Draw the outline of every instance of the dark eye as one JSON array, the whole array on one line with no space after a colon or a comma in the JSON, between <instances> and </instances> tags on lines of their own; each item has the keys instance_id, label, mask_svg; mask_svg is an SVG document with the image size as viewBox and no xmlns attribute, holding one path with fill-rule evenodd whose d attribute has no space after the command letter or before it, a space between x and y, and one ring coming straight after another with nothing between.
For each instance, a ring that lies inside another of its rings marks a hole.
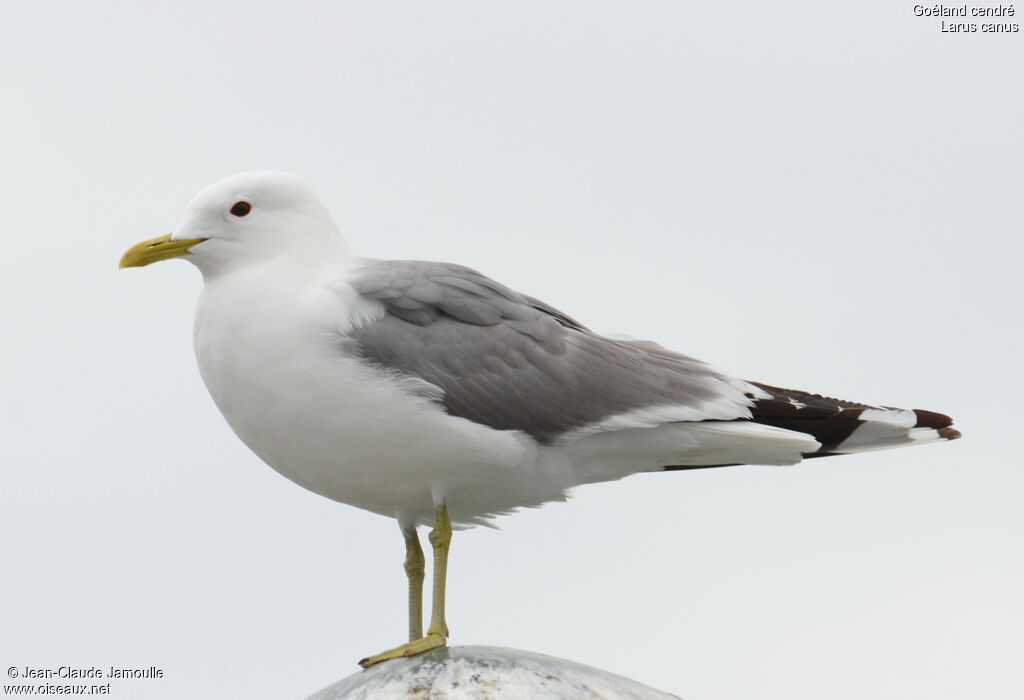
<instances>
[{"instance_id":1,"label":"dark eye","mask_svg":"<svg viewBox=\"0 0 1024 700\"><path fill-rule=\"evenodd\" d=\"M238 201L230 208L230 213L238 217L243 217L250 213L252 207L250 203L245 201Z\"/></svg>"}]
</instances>

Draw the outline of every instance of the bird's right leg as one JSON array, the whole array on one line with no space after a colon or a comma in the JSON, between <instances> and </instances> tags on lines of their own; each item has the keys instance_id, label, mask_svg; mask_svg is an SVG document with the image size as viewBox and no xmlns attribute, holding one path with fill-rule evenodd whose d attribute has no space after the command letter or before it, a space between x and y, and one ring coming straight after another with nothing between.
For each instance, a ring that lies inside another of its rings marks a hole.
<instances>
[{"instance_id":1,"label":"bird's right leg","mask_svg":"<svg viewBox=\"0 0 1024 700\"><path fill-rule=\"evenodd\" d=\"M358 663L364 668L391 659L408 657L447 645L448 630L445 619L445 605L446 573L449 547L452 535L452 528L446 504L435 506L435 525L429 537L433 549L434 561L434 582L431 621L425 635L393 649L363 659ZM419 611L422 594L422 577L417 585L410 574L410 632L413 632L413 600L416 599L417 614L420 618L419 625L423 625ZM422 552L414 532L415 544L414 548L408 530L403 525L403 531L406 535L407 555L407 563L412 559L413 563L406 569L416 571L418 566L416 562L417 554L415 550L419 550L418 556L422 559Z\"/></svg>"},{"instance_id":2,"label":"bird's right leg","mask_svg":"<svg viewBox=\"0 0 1024 700\"><path fill-rule=\"evenodd\" d=\"M404 567L408 579L409 593L409 641L414 642L422 637L422 603L423 585L425 574L425 560L420 544L415 525L402 525L406 548L406 555Z\"/></svg>"}]
</instances>

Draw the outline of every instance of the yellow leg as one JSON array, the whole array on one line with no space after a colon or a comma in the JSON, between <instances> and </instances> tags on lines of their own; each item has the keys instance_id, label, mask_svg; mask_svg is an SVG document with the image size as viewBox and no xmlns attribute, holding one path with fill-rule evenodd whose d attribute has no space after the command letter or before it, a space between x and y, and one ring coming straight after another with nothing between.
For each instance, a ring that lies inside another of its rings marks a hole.
<instances>
[{"instance_id":1,"label":"yellow leg","mask_svg":"<svg viewBox=\"0 0 1024 700\"><path fill-rule=\"evenodd\" d=\"M446 576L449 550L452 537L452 529L446 505L442 505L437 510L437 516L434 529L429 533L429 540L432 546L434 558L433 577L433 591L431 619L427 635L439 635L444 641L449 635L445 614L446 590Z\"/></svg>"},{"instance_id":2,"label":"yellow leg","mask_svg":"<svg viewBox=\"0 0 1024 700\"><path fill-rule=\"evenodd\" d=\"M445 595L447 562L452 532L451 524L446 505L442 505L436 509L435 525L429 536L434 555L433 592L431 619L426 635L408 643L362 660L358 663L364 668L386 660L411 656L446 645L448 630L445 619ZM410 632L414 632L413 613L413 578L410 573ZM408 561L415 556L410 552L410 537L406 531L407 557L407 575L411 567ZM419 550L418 537L414 548ZM423 597L420 591L418 598ZM420 556L422 561L422 553L420 549Z\"/></svg>"},{"instance_id":3,"label":"yellow leg","mask_svg":"<svg viewBox=\"0 0 1024 700\"><path fill-rule=\"evenodd\" d=\"M409 591L409 642L414 641L422 637L422 601L423 583L425 575L425 562L424 557L415 526L403 528L406 546L406 556L404 567L408 579Z\"/></svg>"}]
</instances>

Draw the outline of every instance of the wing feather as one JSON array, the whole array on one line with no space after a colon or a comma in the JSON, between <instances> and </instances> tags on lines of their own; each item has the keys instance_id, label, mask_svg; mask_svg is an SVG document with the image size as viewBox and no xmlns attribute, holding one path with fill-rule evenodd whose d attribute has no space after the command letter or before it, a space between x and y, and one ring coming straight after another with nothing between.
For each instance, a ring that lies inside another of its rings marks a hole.
<instances>
[{"instance_id":1,"label":"wing feather","mask_svg":"<svg viewBox=\"0 0 1024 700\"><path fill-rule=\"evenodd\" d=\"M657 413L671 417L673 406L689 420L748 418L753 386L718 372L703 362L648 343L625 341L600 336L551 306L514 291L471 269L452 264L410 261L371 261L359 269L350 282L358 293L383 305L383 315L352 329L344 341L364 359L388 371L418 377L443 390L442 401L448 413L502 430L522 430L545 444L579 429L589 430L617 416L655 407L667 409Z\"/></svg>"}]
</instances>

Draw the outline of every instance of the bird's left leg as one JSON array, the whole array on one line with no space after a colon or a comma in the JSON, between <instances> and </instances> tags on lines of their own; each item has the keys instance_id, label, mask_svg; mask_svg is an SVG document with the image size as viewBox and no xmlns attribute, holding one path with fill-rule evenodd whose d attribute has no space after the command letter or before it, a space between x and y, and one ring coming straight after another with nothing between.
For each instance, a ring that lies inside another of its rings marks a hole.
<instances>
[{"instance_id":1,"label":"bird's left leg","mask_svg":"<svg viewBox=\"0 0 1024 700\"><path fill-rule=\"evenodd\" d=\"M440 636L443 644L449 635L445 614L446 594L446 578L448 557L452 533L452 528L446 504L442 505L436 509L437 516L434 529L429 533L429 540L432 546L434 558L433 567L433 591L431 618L426 637Z\"/></svg>"},{"instance_id":2,"label":"bird's left leg","mask_svg":"<svg viewBox=\"0 0 1024 700\"><path fill-rule=\"evenodd\" d=\"M445 619L445 603L446 573L449 547L452 535L452 528L446 505L442 504L435 509L435 525L429 536L434 556L433 585L433 598L430 624L425 636L384 652L361 660L359 664L364 668L386 660L411 656L439 647L445 646L447 642L448 630ZM411 613L412 580L410 576L410 611ZM406 538L408 552L409 538L407 533ZM412 621L409 629L412 631Z\"/></svg>"}]
</instances>

